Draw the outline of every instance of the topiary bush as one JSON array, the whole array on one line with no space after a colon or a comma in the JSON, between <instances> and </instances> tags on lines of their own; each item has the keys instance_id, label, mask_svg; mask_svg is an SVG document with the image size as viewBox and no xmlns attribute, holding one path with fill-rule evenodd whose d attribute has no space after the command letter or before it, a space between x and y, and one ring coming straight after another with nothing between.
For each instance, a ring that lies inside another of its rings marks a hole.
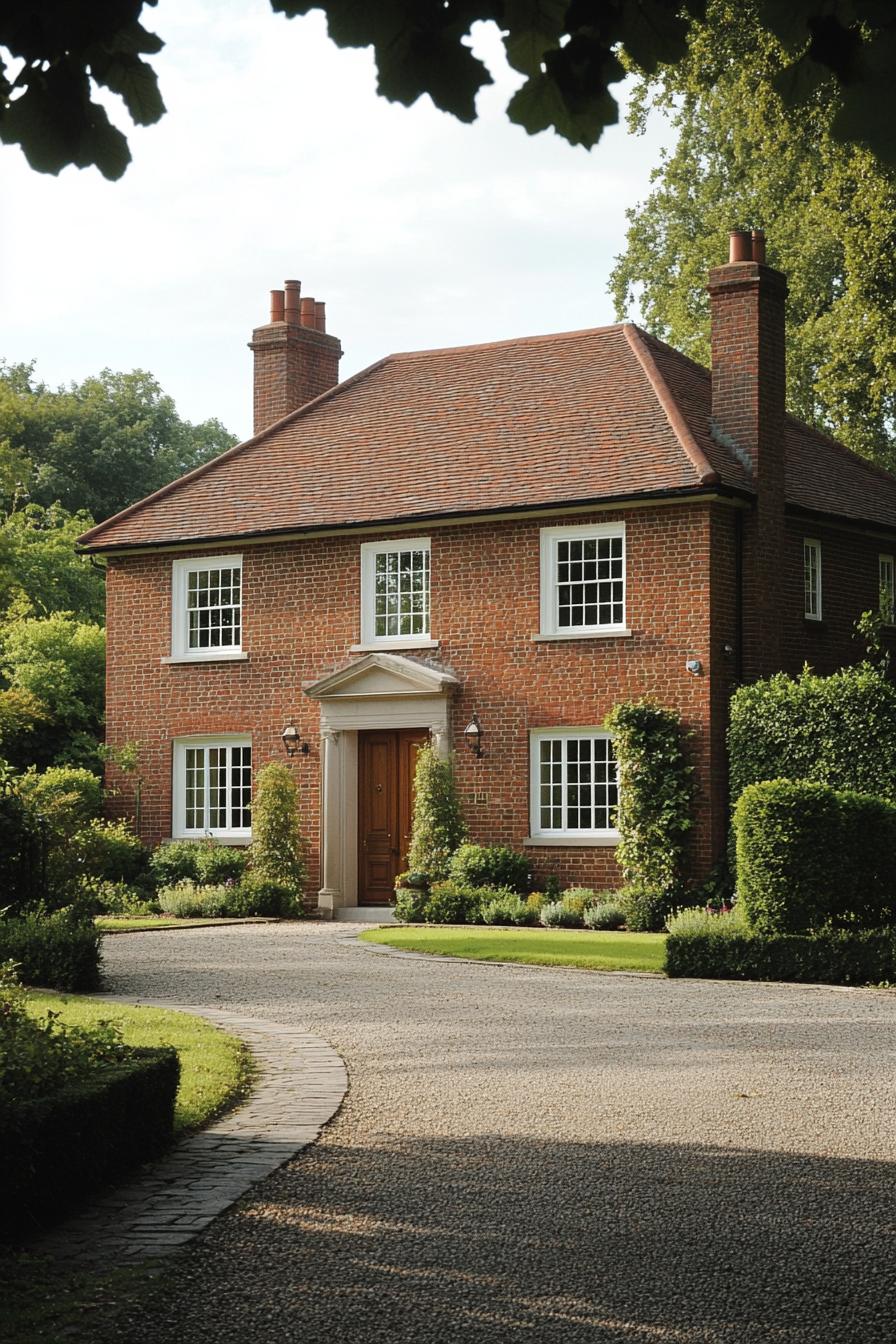
<instances>
[{"instance_id":1,"label":"topiary bush","mask_svg":"<svg viewBox=\"0 0 896 1344\"><path fill-rule=\"evenodd\" d=\"M615 854L628 884L636 889L665 895L670 904L673 893L681 886L685 873L688 840L692 826L692 767L686 760L680 716L649 698L617 704L608 715L603 726L611 733L618 765L619 798L616 821L621 838Z\"/></svg>"},{"instance_id":2,"label":"topiary bush","mask_svg":"<svg viewBox=\"0 0 896 1344\"><path fill-rule=\"evenodd\" d=\"M198 881L198 860L200 847L198 842L182 840L161 845L151 853L149 864L152 875L158 887L169 887L183 881Z\"/></svg>"},{"instance_id":3,"label":"topiary bush","mask_svg":"<svg viewBox=\"0 0 896 1344\"><path fill-rule=\"evenodd\" d=\"M452 759L439 757L431 744L427 743L418 750L415 771L413 821L408 856L409 870L425 876L431 884L448 878L451 858L465 837L465 828L458 799Z\"/></svg>"},{"instance_id":4,"label":"topiary bush","mask_svg":"<svg viewBox=\"0 0 896 1344\"><path fill-rule=\"evenodd\" d=\"M485 846L473 844L463 844L457 850L450 862L450 876L455 882L472 887L505 887L519 894L527 894L531 885L531 872L528 857L505 846Z\"/></svg>"},{"instance_id":5,"label":"topiary bush","mask_svg":"<svg viewBox=\"0 0 896 1344\"><path fill-rule=\"evenodd\" d=\"M620 902L599 901L585 907L583 918L584 927L593 931L616 930L622 929L626 923L626 914L625 910Z\"/></svg>"},{"instance_id":6,"label":"topiary bush","mask_svg":"<svg viewBox=\"0 0 896 1344\"><path fill-rule=\"evenodd\" d=\"M27 984L73 992L89 991L99 987L101 957L99 932L91 919L70 910L50 912L35 910L13 917L0 917L0 962L12 961L17 963L22 981Z\"/></svg>"},{"instance_id":7,"label":"topiary bush","mask_svg":"<svg viewBox=\"0 0 896 1344\"><path fill-rule=\"evenodd\" d=\"M834 790L823 784L810 781L774 780L750 785L743 793L735 810L739 901L753 930L767 934L804 933L828 926L881 928L896 923L896 873L892 864L896 848L896 805L872 796Z\"/></svg>"},{"instance_id":8,"label":"topiary bush","mask_svg":"<svg viewBox=\"0 0 896 1344\"><path fill-rule=\"evenodd\" d=\"M252 841L250 849L251 870L274 882L288 887L298 896L302 893L307 877L305 846L300 827L298 804L298 787L288 767L280 762L270 762L257 772L252 807Z\"/></svg>"}]
</instances>

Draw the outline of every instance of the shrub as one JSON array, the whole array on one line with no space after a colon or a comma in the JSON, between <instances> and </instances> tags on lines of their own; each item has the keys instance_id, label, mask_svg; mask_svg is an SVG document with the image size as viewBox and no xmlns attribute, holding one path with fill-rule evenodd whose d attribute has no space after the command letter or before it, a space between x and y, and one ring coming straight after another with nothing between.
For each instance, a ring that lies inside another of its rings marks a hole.
<instances>
[{"instance_id":1,"label":"shrub","mask_svg":"<svg viewBox=\"0 0 896 1344\"><path fill-rule=\"evenodd\" d=\"M527 907L533 912L536 917L535 922L538 923L538 916L540 911L543 906L553 900L559 900L559 892L554 896L545 891L536 891L529 894L526 898Z\"/></svg>"},{"instance_id":2,"label":"shrub","mask_svg":"<svg viewBox=\"0 0 896 1344\"><path fill-rule=\"evenodd\" d=\"M742 906L739 905L724 913L718 913L704 906L686 907L673 912L667 917L666 928L668 932L678 935L707 935L722 937L736 936L748 933L749 929Z\"/></svg>"},{"instance_id":3,"label":"shrub","mask_svg":"<svg viewBox=\"0 0 896 1344\"><path fill-rule=\"evenodd\" d=\"M583 911L601 899L599 895L593 889L575 886L564 889L561 895L560 899L581 902Z\"/></svg>"},{"instance_id":4,"label":"shrub","mask_svg":"<svg viewBox=\"0 0 896 1344\"><path fill-rule=\"evenodd\" d=\"M561 900L559 902L548 902L541 907L539 918L542 925L549 928L555 927L562 928L582 928L582 914L566 906Z\"/></svg>"},{"instance_id":5,"label":"shrub","mask_svg":"<svg viewBox=\"0 0 896 1344\"><path fill-rule=\"evenodd\" d=\"M620 903L603 902L599 901L586 907L584 911L583 920L585 927L592 930L617 930L623 928L626 922L626 912Z\"/></svg>"},{"instance_id":6,"label":"shrub","mask_svg":"<svg viewBox=\"0 0 896 1344\"><path fill-rule=\"evenodd\" d=\"M519 894L527 893L531 885L531 874L528 857L505 846L483 846L472 844L463 844L457 850L450 862L450 876L455 882L472 887L506 887Z\"/></svg>"},{"instance_id":7,"label":"shrub","mask_svg":"<svg viewBox=\"0 0 896 1344\"><path fill-rule=\"evenodd\" d=\"M0 907L15 915L43 894L40 890L40 858L35 830L31 826L24 804L16 788L16 781L3 762L0 762L0 873L2 877L2 889L0 893Z\"/></svg>"},{"instance_id":8,"label":"shrub","mask_svg":"<svg viewBox=\"0 0 896 1344\"><path fill-rule=\"evenodd\" d=\"M256 775L252 814L251 866L254 872L274 882L288 887L299 896L307 879L304 842L301 834L298 809L298 787L287 765L277 762L269 762Z\"/></svg>"},{"instance_id":9,"label":"shrub","mask_svg":"<svg viewBox=\"0 0 896 1344\"><path fill-rule=\"evenodd\" d=\"M135 833L129 821L106 821L94 819L72 837L72 851L82 878L124 883L132 885L148 878L149 853Z\"/></svg>"},{"instance_id":10,"label":"shrub","mask_svg":"<svg viewBox=\"0 0 896 1344\"><path fill-rule=\"evenodd\" d=\"M158 893L158 903L163 914L176 918L217 918L228 914L232 891L225 886L207 887L198 887L188 879L173 886L161 888Z\"/></svg>"},{"instance_id":11,"label":"shrub","mask_svg":"<svg viewBox=\"0 0 896 1344\"><path fill-rule=\"evenodd\" d=\"M237 883L241 881L246 873L249 855L245 849L216 843L209 841L198 844L196 858L196 875L201 885L216 885L230 881Z\"/></svg>"},{"instance_id":12,"label":"shrub","mask_svg":"<svg viewBox=\"0 0 896 1344\"><path fill-rule=\"evenodd\" d=\"M415 887L406 887L396 891L396 896L393 911L395 918L401 922L414 923L425 922L426 912L429 896L427 889Z\"/></svg>"},{"instance_id":13,"label":"shrub","mask_svg":"<svg viewBox=\"0 0 896 1344\"><path fill-rule=\"evenodd\" d=\"M615 854L627 883L659 893L672 893L681 882L684 872L687 842L692 825L692 767L685 759L680 715L648 699L617 704L607 717L604 726L612 735L618 766L619 796L616 824L621 838Z\"/></svg>"},{"instance_id":14,"label":"shrub","mask_svg":"<svg viewBox=\"0 0 896 1344\"><path fill-rule=\"evenodd\" d=\"M677 898L675 891L658 890L643 884L631 883L620 892L620 898L625 912L627 929L634 932L660 932L664 927L666 918L675 905Z\"/></svg>"},{"instance_id":15,"label":"shrub","mask_svg":"<svg viewBox=\"0 0 896 1344\"><path fill-rule=\"evenodd\" d=\"M892 931L863 931L827 930L809 935L766 936L748 930L739 932L730 925L731 915L713 917L715 924L705 929L669 933L666 942L665 971L670 976L689 976L716 979L762 980L855 985L878 984L896 979L896 939Z\"/></svg>"},{"instance_id":16,"label":"shrub","mask_svg":"<svg viewBox=\"0 0 896 1344\"><path fill-rule=\"evenodd\" d=\"M731 797L736 801L748 784L773 779L808 780L896 801L896 688L877 667L863 663L821 678L806 670L795 680L782 673L738 689L732 698L728 736Z\"/></svg>"},{"instance_id":17,"label":"shrub","mask_svg":"<svg viewBox=\"0 0 896 1344\"><path fill-rule=\"evenodd\" d=\"M395 883L396 889L403 888L412 888L424 890L428 888L429 882L427 874L416 871L408 871L397 876Z\"/></svg>"},{"instance_id":18,"label":"shrub","mask_svg":"<svg viewBox=\"0 0 896 1344\"><path fill-rule=\"evenodd\" d=\"M92 909L95 914L106 915L148 915L161 913L157 899L147 898L145 890L132 887L122 882L99 881L91 885L90 894Z\"/></svg>"},{"instance_id":19,"label":"shrub","mask_svg":"<svg viewBox=\"0 0 896 1344\"><path fill-rule=\"evenodd\" d=\"M578 922L577 927L583 927L583 919L586 907L586 901L585 897L579 889L571 889L565 892L561 898L561 903L565 909L569 911L576 916Z\"/></svg>"},{"instance_id":20,"label":"shrub","mask_svg":"<svg viewBox=\"0 0 896 1344\"><path fill-rule=\"evenodd\" d=\"M276 882L260 873L248 871L239 884L228 890L226 913L239 917L255 916L271 918L300 916L302 912L301 903L294 890L285 884Z\"/></svg>"},{"instance_id":21,"label":"shrub","mask_svg":"<svg viewBox=\"0 0 896 1344\"><path fill-rule=\"evenodd\" d=\"M200 846L197 842L181 840L161 845L153 851L149 861L150 871L158 887L169 887L183 881L198 881L198 862Z\"/></svg>"},{"instance_id":22,"label":"shrub","mask_svg":"<svg viewBox=\"0 0 896 1344\"><path fill-rule=\"evenodd\" d=\"M431 744L426 744L418 750L415 771L413 821L408 856L409 869L424 875L432 883L448 878L451 857L464 838L465 830L457 794L452 759L439 757Z\"/></svg>"},{"instance_id":23,"label":"shrub","mask_svg":"<svg viewBox=\"0 0 896 1344\"><path fill-rule=\"evenodd\" d=\"M13 917L0 918L0 962L13 961L18 965L20 976L24 983L73 992L97 989L100 981L100 934L91 920L68 910L52 912L32 911Z\"/></svg>"},{"instance_id":24,"label":"shrub","mask_svg":"<svg viewBox=\"0 0 896 1344\"><path fill-rule=\"evenodd\" d=\"M531 926L539 924L538 913L529 906L528 902L512 891L506 889L501 892L495 891L490 898L484 899L481 906L481 922L486 925L517 926Z\"/></svg>"},{"instance_id":25,"label":"shrub","mask_svg":"<svg viewBox=\"0 0 896 1344\"><path fill-rule=\"evenodd\" d=\"M806 781L773 780L751 785L743 792L735 811L739 896L751 927L766 934L801 933L819 929L828 924L840 928L859 923L871 928L892 924L896 913L896 881L892 866L896 845L896 806L881 799L845 791L837 792L823 784Z\"/></svg>"},{"instance_id":26,"label":"shrub","mask_svg":"<svg viewBox=\"0 0 896 1344\"><path fill-rule=\"evenodd\" d=\"M40 773L31 769L19 778L18 788L30 816L42 816L51 843L67 843L74 835L100 816L103 802L102 784L98 777L87 769L64 766L53 766Z\"/></svg>"},{"instance_id":27,"label":"shrub","mask_svg":"<svg viewBox=\"0 0 896 1344\"><path fill-rule=\"evenodd\" d=\"M440 924L452 924L473 923L478 920L482 903L482 891L475 888L464 886L453 880L436 883L431 889L425 907L425 922Z\"/></svg>"}]
</instances>

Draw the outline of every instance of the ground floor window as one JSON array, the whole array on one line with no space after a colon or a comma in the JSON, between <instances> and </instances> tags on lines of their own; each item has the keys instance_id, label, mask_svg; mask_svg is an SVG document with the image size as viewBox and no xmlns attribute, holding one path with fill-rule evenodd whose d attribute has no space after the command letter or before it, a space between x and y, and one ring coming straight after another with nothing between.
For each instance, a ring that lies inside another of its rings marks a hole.
<instances>
[{"instance_id":1,"label":"ground floor window","mask_svg":"<svg viewBox=\"0 0 896 1344\"><path fill-rule=\"evenodd\" d=\"M617 765L612 740L607 733L588 729L556 729L532 732L531 738L530 773L530 823L532 836L591 838L615 838L618 795Z\"/></svg>"},{"instance_id":2,"label":"ground floor window","mask_svg":"<svg viewBox=\"0 0 896 1344\"><path fill-rule=\"evenodd\" d=\"M224 838L250 838L251 764L251 739L247 737L189 738L176 740L174 744L173 815L172 833L175 837L214 836Z\"/></svg>"}]
</instances>

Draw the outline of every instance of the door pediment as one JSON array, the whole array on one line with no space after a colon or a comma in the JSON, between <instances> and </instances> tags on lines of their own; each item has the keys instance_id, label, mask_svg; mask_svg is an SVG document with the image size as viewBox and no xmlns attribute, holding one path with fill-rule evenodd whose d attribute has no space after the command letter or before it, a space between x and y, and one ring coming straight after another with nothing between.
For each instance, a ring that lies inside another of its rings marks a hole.
<instances>
[{"instance_id":1,"label":"door pediment","mask_svg":"<svg viewBox=\"0 0 896 1344\"><path fill-rule=\"evenodd\" d=\"M459 684L457 677L445 668L392 653L377 652L368 654L321 679L304 687L305 694L315 700L326 700L382 698L445 694L450 688Z\"/></svg>"}]
</instances>

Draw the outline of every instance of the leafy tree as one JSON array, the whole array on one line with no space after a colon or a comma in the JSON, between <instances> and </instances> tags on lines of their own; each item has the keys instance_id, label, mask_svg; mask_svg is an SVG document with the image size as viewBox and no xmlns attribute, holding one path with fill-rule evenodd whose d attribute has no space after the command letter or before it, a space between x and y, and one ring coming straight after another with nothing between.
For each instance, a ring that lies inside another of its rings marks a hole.
<instances>
[{"instance_id":1,"label":"leafy tree","mask_svg":"<svg viewBox=\"0 0 896 1344\"><path fill-rule=\"evenodd\" d=\"M78 384L53 389L34 379L34 364L9 365L0 361L0 485L7 510L26 498L47 508L56 502L71 512L85 510L95 519L103 519L233 445L235 439L215 418L196 425L180 418L174 403L149 373L140 370L124 373L107 370Z\"/></svg>"},{"instance_id":2,"label":"leafy tree","mask_svg":"<svg viewBox=\"0 0 896 1344\"><path fill-rule=\"evenodd\" d=\"M257 876L288 887L294 893L301 894L307 875L304 840L301 833L298 808L299 796L295 779L285 764L272 762L260 769L256 775L252 809L251 867Z\"/></svg>"},{"instance_id":3,"label":"leafy tree","mask_svg":"<svg viewBox=\"0 0 896 1344\"><path fill-rule=\"evenodd\" d=\"M0 519L0 609L14 608L41 616L56 611L69 611L92 622L101 622L104 615L104 569L75 551L75 541L93 522L87 514L71 514L60 505L54 504L47 508L37 505L28 505Z\"/></svg>"},{"instance_id":4,"label":"leafy tree","mask_svg":"<svg viewBox=\"0 0 896 1344\"><path fill-rule=\"evenodd\" d=\"M835 435L855 450L892 468L896 461L896 169L882 167L865 148L841 144L834 135L845 102L834 79L817 85L797 115L781 100L780 79L789 59L784 47L761 27L766 8L759 0L710 0L706 23L692 28L686 60L643 78L633 107L632 126L641 130L652 107L666 110L678 132L678 142L655 172L653 190L646 201L630 212L627 245L611 277L618 317L624 316L636 297L647 328L704 364L709 362L709 307L705 286L707 270L727 257L727 230L741 223L765 226L769 239L769 261L787 273L790 285L787 324L789 410Z\"/></svg>"},{"instance_id":5,"label":"leafy tree","mask_svg":"<svg viewBox=\"0 0 896 1344\"><path fill-rule=\"evenodd\" d=\"M451 858L465 837L466 831L460 808L452 759L440 757L429 742L418 749L415 768L413 820L408 859L410 872L425 875L430 882L442 881L449 876Z\"/></svg>"},{"instance_id":6,"label":"leafy tree","mask_svg":"<svg viewBox=\"0 0 896 1344\"><path fill-rule=\"evenodd\" d=\"M97 766L95 738L101 727L103 716L105 633L100 626L78 620L69 613L57 612L46 618L25 617L8 621L0 633L0 669L11 690L27 693L40 707L45 718L36 724L29 751L30 759L43 765L52 760L67 760L76 764L84 760Z\"/></svg>"},{"instance_id":7,"label":"leafy tree","mask_svg":"<svg viewBox=\"0 0 896 1344\"><path fill-rule=\"evenodd\" d=\"M320 8L327 14L329 36L341 47L374 47L380 95L409 106L427 92L436 106L469 123L476 119L475 96L492 79L466 43L475 22L492 21L500 26L510 64L527 78L508 104L508 117L531 133L552 128L572 143L591 147L618 117L618 106L608 87L623 78L620 47L645 71L683 60L691 20L703 13L707 0L390 0L389 4L360 4L355 0L271 0L273 10L290 18ZM108 178L120 178L130 159L127 141L92 95L97 87L119 95L136 125L153 124L165 111L153 69L142 57L158 53L163 42L139 23L144 0L119 0L99 5L87 0L7 0L0 15L0 140L21 145L32 167L55 174L68 164L97 166ZM839 138L867 139L875 153L896 162L896 136L890 102L896 51L896 14L880 0L857 0L833 5L829 0L756 0L762 25L784 44L789 55L777 82L783 96L795 104L811 97L819 79L834 74L844 93L834 129Z\"/></svg>"}]
</instances>

